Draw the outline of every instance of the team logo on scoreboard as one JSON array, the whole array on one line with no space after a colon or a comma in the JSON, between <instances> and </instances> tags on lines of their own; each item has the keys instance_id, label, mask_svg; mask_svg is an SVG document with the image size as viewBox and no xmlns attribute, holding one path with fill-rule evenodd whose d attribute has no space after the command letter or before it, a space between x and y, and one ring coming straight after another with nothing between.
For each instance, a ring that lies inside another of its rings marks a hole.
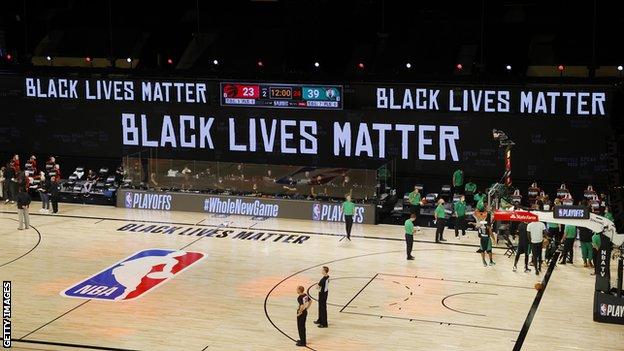
<instances>
[{"instance_id":1,"label":"team logo on scoreboard","mask_svg":"<svg viewBox=\"0 0 624 351\"><path fill-rule=\"evenodd\" d=\"M174 277L182 271L204 258L205 254L198 252L182 251L163 249L149 249L140 251L116 263L102 271L61 292L62 296L74 298L92 299L112 301L124 301L138 298Z\"/></svg>"},{"instance_id":2,"label":"team logo on scoreboard","mask_svg":"<svg viewBox=\"0 0 624 351\"><path fill-rule=\"evenodd\" d=\"M328 88L330 89L326 89L326 97L330 100L336 100L338 94L337 93L336 89L332 88Z\"/></svg>"}]
</instances>

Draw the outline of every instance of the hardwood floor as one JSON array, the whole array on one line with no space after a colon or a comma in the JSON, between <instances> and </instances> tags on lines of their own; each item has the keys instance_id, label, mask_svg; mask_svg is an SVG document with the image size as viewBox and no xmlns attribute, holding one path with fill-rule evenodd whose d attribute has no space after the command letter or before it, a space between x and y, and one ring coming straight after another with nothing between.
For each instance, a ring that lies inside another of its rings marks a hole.
<instances>
[{"instance_id":1,"label":"hardwood floor","mask_svg":"<svg viewBox=\"0 0 624 351\"><path fill-rule=\"evenodd\" d=\"M61 204L60 215L31 214L32 230L18 231L14 206L0 205L0 279L12 281L12 327L13 347L17 350L295 350L294 340L298 339L295 315L297 306L295 288L302 284L316 298L315 284L321 277L320 266L330 266L329 329L319 329L312 323L317 317L317 303L312 304L307 323L308 347L315 350L512 350L536 295L534 284L544 277L512 271L513 258L503 257L504 249L495 248L495 266L483 267L476 249L477 241L474 231L458 241L450 230L446 231L447 244L433 244L433 229L425 229L415 236L414 261L406 261L402 227L387 225L354 225L352 242L340 240L343 230L342 224L278 219L255 221L247 217L216 217L195 213L145 211L92 206ZM578 246L575 252L575 264L555 267L524 342L523 350L622 350L624 343L624 327L592 322L593 278L587 268L582 268ZM165 249L204 253L205 257L143 296L126 302L62 297L61 292L133 254L145 249Z\"/></svg>"}]
</instances>

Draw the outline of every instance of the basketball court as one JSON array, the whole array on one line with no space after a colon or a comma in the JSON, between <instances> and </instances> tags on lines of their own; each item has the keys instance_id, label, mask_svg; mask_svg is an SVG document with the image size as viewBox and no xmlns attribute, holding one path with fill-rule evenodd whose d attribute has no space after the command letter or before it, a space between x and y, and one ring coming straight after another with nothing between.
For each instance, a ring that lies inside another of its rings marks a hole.
<instances>
[{"instance_id":1,"label":"basketball court","mask_svg":"<svg viewBox=\"0 0 624 351\"><path fill-rule=\"evenodd\" d=\"M513 259L503 256L504 248L494 248L496 266L483 267L477 249L477 237L473 231L459 241L449 229L444 244L433 243L434 230L426 228L415 236L415 261L406 261L402 227L387 225L355 225L351 242L342 239L343 224L312 221L205 215L200 213L137 210L97 206L63 204L59 216L31 214L32 229L18 232L14 206L2 205L0 236L0 277L12 282L12 327L13 349L22 350L296 350L296 286L303 285L315 299L321 266L330 267L329 329L316 329L317 305L313 304L307 320L309 350L410 350L424 348L431 350L509 350L521 343L523 350L608 349L624 344L622 326L594 323L592 317L593 276L581 264L577 247L575 265L557 266L552 272L540 299L534 285L545 276L536 277L533 273L512 272ZM110 301L99 298L71 298L60 293L144 249L163 249L204 255L198 260L147 293L126 301Z\"/></svg>"}]
</instances>

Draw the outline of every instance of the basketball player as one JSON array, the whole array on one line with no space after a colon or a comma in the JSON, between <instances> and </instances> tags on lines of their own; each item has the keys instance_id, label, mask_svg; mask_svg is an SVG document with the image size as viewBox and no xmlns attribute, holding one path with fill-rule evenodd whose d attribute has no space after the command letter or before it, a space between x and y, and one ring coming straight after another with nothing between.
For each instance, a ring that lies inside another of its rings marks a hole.
<instances>
[{"instance_id":1,"label":"basketball player","mask_svg":"<svg viewBox=\"0 0 624 351\"><path fill-rule=\"evenodd\" d=\"M415 213L418 215L420 207L421 199L421 195L419 192L418 186L415 186L413 192L409 193L408 197L410 204L410 213Z\"/></svg>"},{"instance_id":2,"label":"basketball player","mask_svg":"<svg viewBox=\"0 0 624 351\"><path fill-rule=\"evenodd\" d=\"M345 221L347 238L350 242L351 241L350 236L353 223L353 219L354 209L355 208L354 204L351 200L351 196L350 194L346 194L345 196L345 200L342 205Z\"/></svg>"},{"instance_id":3,"label":"basketball player","mask_svg":"<svg viewBox=\"0 0 624 351\"><path fill-rule=\"evenodd\" d=\"M527 273L531 271L528 267L529 249L529 244L527 226L527 222L521 222L518 227L518 242L514 264L513 269L515 273L517 270L517 264L521 254L524 254L524 265L525 269L524 272Z\"/></svg>"},{"instance_id":4,"label":"basketball player","mask_svg":"<svg viewBox=\"0 0 624 351\"><path fill-rule=\"evenodd\" d=\"M327 315L327 308L328 288L328 284L329 274L328 276L329 268L326 266L322 266L322 272L323 276L317 285L319 291L319 295L318 300L319 305L318 320L313 322L318 325L319 328L328 328Z\"/></svg>"},{"instance_id":5,"label":"basketball player","mask_svg":"<svg viewBox=\"0 0 624 351\"><path fill-rule=\"evenodd\" d=\"M405 233L406 248L407 256L407 260L414 260L414 258L411 254L413 246L413 234L415 229L414 226L414 222L416 219L416 213L411 213L410 218L406 220L404 225Z\"/></svg>"},{"instance_id":6,"label":"basketball player","mask_svg":"<svg viewBox=\"0 0 624 351\"><path fill-rule=\"evenodd\" d=\"M454 210L456 218L454 227L455 233L455 237L459 239L459 229L464 237L466 233L465 228L466 219L465 221L466 207L465 196L461 195L459 200L454 203Z\"/></svg>"},{"instance_id":7,"label":"basketball player","mask_svg":"<svg viewBox=\"0 0 624 351\"><path fill-rule=\"evenodd\" d=\"M491 225L486 221L481 221L476 225L480 242L480 253L482 258L483 266L487 268L488 264L485 259L485 254L487 251L489 258L489 265L491 266L495 265L492 256L492 249L493 233Z\"/></svg>"},{"instance_id":8,"label":"basketball player","mask_svg":"<svg viewBox=\"0 0 624 351\"><path fill-rule=\"evenodd\" d=\"M531 241L532 261L533 265L535 269L535 274L539 275L541 271L542 253L542 245L544 233L546 230L544 223L540 222L532 222L527 225L527 230L529 233Z\"/></svg>"},{"instance_id":9,"label":"basketball player","mask_svg":"<svg viewBox=\"0 0 624 351\"><path fill-rule=\"evenodd\" d=\"M592 241L592 237L593 233L590 229L582 227L578 227L579 234L580 244L582 256L584 267L588 267L593 268L593 258Z\"/></svg>"},{"instance_id":10,"label":"basketball player","mask_svg":"<svg viewBox=\"0 0 624 351\"><path fill-rule=\"evenodd\" d=\"M307 315L307 311L310 306L312 302L308 295L306 294L303 286L298 286L297 289L298 296L297 299L298 304L297 317L297 322L299 337L300 338L296 343L297 346L306 346L306 330L305 326Z\"/></svg>"}]
</instances>

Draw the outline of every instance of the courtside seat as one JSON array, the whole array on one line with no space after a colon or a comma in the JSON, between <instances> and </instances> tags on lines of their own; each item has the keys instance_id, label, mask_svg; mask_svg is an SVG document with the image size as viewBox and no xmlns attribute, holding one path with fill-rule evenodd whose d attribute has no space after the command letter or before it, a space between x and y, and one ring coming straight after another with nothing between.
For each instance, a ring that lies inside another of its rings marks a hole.
<instances>
[{"instance_id":1,"label":"courtside seat","mask_svg":"<svg viewBox=\"0 0 624 351\"><path fill-rule=\"evenodd\" d=\"M107 177L105 181L105 185L108 187L110 187L114 186L115 182L115 176L111 175Z\"/></svg>"},{"instance_id":2,"label":"courtside seat","mask_svg":"<svg viewBox=\"0 0 624 351\"><path fill-rule=\"evenodd\" d=\"M78 176L75 174L73 174L69 176L68 180L64 183L64 187L68 189L72 189L78 179Z\"/></svg>"},{"instance_id":3,"label":"courtside seat","mask_svg":"<svg viewBox=\"0 0 624 351\"><path fill-rule=\"evenodd\" d=\"M79 180L83 179L83 178L85 174L85 168L83 167L76 167L76 168L73 174L75 174Z\"/></svg>"}]
</instances>

